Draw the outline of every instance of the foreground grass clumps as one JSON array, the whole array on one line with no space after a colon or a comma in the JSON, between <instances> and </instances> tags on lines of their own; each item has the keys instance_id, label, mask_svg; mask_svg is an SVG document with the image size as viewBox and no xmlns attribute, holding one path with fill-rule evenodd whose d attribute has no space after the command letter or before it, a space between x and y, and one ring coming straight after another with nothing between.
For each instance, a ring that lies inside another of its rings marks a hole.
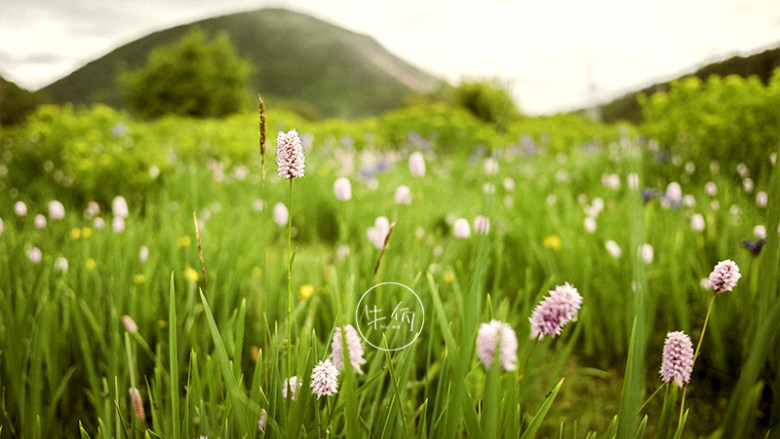
<instances>
[{"instance_id":1,"label":"foreground grass clumps","mask_svg":"<svg viewBox=\"0 0 780 439\"><path fill-rule=\"evenodd\" d=\"M779 426L777 324L780 317L778 235L780 173L768 150L761 171L704 157L656 162L657 143L603 126L589 142L572 142L591 132L588 124L561 123L572 132L545 130L551 120L525 121L529 135L500 134L489 145L408 130L391 145L382 121L309 125L290 115L268 113L268 133L280 131L276 146L258 154L256 116L244 115L220 121L171 119L142 123L100 107L83 112L49 106L28 124L2 137L0 173L0 436L18 437L669 437L680 434L759 438ZM399 132L408 113L388 117ZM339 126L337 137L322 126Z\"/></svg>"}]
</instances>

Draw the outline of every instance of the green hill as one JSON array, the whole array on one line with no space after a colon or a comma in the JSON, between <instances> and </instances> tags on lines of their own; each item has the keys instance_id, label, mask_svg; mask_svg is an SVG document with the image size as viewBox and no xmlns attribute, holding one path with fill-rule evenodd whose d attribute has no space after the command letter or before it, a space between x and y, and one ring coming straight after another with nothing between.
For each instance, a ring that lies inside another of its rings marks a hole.
<instances>
[{"instance_id":1,"label":"green hill","mask_svg":"<svg viewBox=\"0 0 780 439\"><path fill-rule=\"evenodd\" d=\"M39 92L32 92L18 86L13 82L7 80L0 76L0 125L5 126L17 124L21 122L39 105L48 101L48 97Z\"/></svg>"},{"instance_id":2,"label":"green hill","mask_svg":"<svg viewBox=\"0 0 780 439\"><path fill-rule=\"evenodd\" d=\"M704 81L711 75L725 76L730 75L737 75L745 77L756 75L764 84L768 83L775 69L780 67L780 47L745 57L735 56L719 62L708 64L685 76L696 76ZM641 90L629 93L604 105L599 106L598 109L603 121L610 123L622 120L638 123L642 121L641 109L637 101L637 96L642 93L650 95L658 91L669 91L669 82L663 82L652 85Z\"/></svg>"},{"instance_id":3,"label":"green hill","mask_svg":"<svg viewBox=\"0 0 780 439\"><path fill-rule=\"evenodd\" d=\"M373 115L394 108L410 93L430 91L440 85L442 81L410 65L388 52L370 37L354 33L306 15L281 9L263 9L212 18L154 33L123 46L96 60L42 89L56 103L90 104L100 102L119 108L126 108L123 88L117 78L122 69L136 69L145 63L150 52L159 45L175 43L197 25L209 38L224 30L228 34L239 55L253 64L247 103L254 102L256 93L262 93L267 101L305 109L319 117L339 117L350 118Z\"/></svg>"}]
</instances>

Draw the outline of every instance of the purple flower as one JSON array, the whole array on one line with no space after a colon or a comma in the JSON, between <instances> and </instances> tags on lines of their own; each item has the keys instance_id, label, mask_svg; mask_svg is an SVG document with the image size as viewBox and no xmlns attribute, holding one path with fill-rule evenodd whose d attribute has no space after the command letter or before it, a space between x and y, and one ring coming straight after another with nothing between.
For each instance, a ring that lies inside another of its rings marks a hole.
<instances>
[{"instance_id":1,"label":"purple flower","mask_svg":"<svg viewBox=\"0 0 780 439\"><path fill-rule=\"evenodd\" d=\"M735 262L731 260L724 260L717 264L711 273L709 279L712 287L716 295L727 291L731 291L741 276L739 268Z\"/></svg>"},{"instance_id":2,"label":"purple flower","mask_svg":"<svg viewBox=\"0 0 780 439\"><path fill-rule=\"evenodd\" d=\"M349 359L352 369L362 375L361 365L366 363L366 360L363 358L364 352L360 337L355 329L352 325L347 325L343 328L346 339L346 343L348 350ZM335 367L339 370L344 370L344 361L342 341L342 329L337 327L334 332L331 346L332 352L331 357Z\"/></svg>"},{"instance_id":3,"label":"purple flower","mask_svg":"<svg viewBox=\"0 0 780 439\"><path fill-rule=\"evenodd\" d=\"M531 338L536 338L541 339L546 335L555 336L560 334L564 326L569 322L577 319L577 315L583 301L583 299L576 288L567 283L557 287L537 306L529 320L531 323Z\"/></svg>"},{"instance_id":4,"label":"purple flower","mask_svg":"<svg viewBox=\"0 0 780 439\"><path fill-rule=\"evenodd\" d=\"M260 415L258 421L258 427L260 430L264 430L267 418L267 412L265 409L261 409Z\"/></svg>"},{"instance_id":5,"label":"purple flower","mask_svg":"<svg viewBox=\"0 0 780 439\"><path fill-rule=\"evenodd\" d=\"M500 345L500 359L503 369L507 371L512 371L516 369L518 343L514 330L506 323L496 320L492 320L488 323L482 323L479 329L476 342L477 346L477 355L485 367L489 369L493 362L495 355L496 348Z\"/></svg>"},{"instance_id":6,"label":"purple flower","mask_svg":"<svg viewBox=\"0 0 780 439\"><path fill-rule=\"evenodd\" d=\"M455 221L453 228L453 233L456 238L464 239L471 237L471 231L469 222L465 218L460 218Z\"/></svg>"},{"instance_id":7,"label":"purple flower","mask_svg":"<svg viewBox=\"0 0 780 439\"><path fill-rule=\"evenodd\" d=\"M294 129L286 133L280 131L277 136L276 162L278 167L278 176L288 179L304 176L305 162L301 141L296 130Z\"/></svg>"},{"instance_id":8,"label":"purple flower","mask_svg":"<svg viewBox=\"0 0 780 439\"><path fill-rule=\"evenodd\" d=\"M313 369L311 377L311 384L312 394L317 395L318 399L322 396L329 396L338 392L338 370L329 359L319 362Z\"/></svg>"},{"instance_id":9,"label":"purple flower","mask_svg":"<svg viewBox=\"0 0 780 439\"><path fill-rule=\"evenodd\" d=\"M673 382L681 388L689 382L693 366L694 352L690 338L683 332L679 331L677 332L669 332L665 341L662 359L662 364L660 372L661 377L664 382Z\"/></svg>"},{"instance_id":10,"label":"purple flower","mask_svg":"<svg viewBox=\"0 0 780 439\"><path fill-rule=\"evenodd\" d=\"M421 152L413 152L409 158L409 164L410 170L413 176L418 177L424 177L426 173L426 167L424 158Z\"/></svg>"}]
</instances>

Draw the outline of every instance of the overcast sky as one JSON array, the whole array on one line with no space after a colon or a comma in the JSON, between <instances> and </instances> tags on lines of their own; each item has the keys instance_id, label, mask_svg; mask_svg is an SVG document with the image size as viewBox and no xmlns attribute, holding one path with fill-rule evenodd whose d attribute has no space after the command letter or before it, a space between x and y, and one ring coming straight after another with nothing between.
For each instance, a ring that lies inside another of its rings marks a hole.
<instances>
[{"instance_id":1,"label":"overcast sky","mask_svg":"<svg viewBox=\"0 0 780 439\"><path fill-rule=\"evenodd\" d=\"M780 45L780 0L771 0L317 0L0 0L0 74L23 87L38 89L118 47L155 31L213 16L267 7L283 7L314 16L345 28L374 37L387 49L414 65L454 84L465 78L498 78L511 90L522 110L533 115L573 109L614 98L634 89L687 72L696 67L737 54L750 54Z\"/></svg>"}]
</instances>

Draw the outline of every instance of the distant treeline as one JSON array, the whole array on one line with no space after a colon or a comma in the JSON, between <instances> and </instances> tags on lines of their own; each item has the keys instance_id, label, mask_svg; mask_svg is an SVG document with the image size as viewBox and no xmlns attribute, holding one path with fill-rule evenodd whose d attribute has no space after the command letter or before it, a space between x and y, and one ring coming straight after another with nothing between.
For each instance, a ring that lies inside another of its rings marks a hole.
<instances>
[{"instance_id":1,"label":"distant treeline","mask_svg":"<svg viewBox=\"0 0 780 439\"><path fill-rule=\"evenodd\" d=\"M717 75L723 77L729 75L738 75L744 77L755 75L766 85L771 77L774 70L780 67L780 47L746 57L736 56L720 62L709 64L686 76L697 76L704 82L710 75ZM659 91L669 91L669 82L655 84L638 91L627 94L609 103L598 107L601 117L604 122L610 123L622 120L637 124L642 122L642 116L641 109L637 101L637 96L642 93L649 95Z\"/></svg>"}]
</instances>

